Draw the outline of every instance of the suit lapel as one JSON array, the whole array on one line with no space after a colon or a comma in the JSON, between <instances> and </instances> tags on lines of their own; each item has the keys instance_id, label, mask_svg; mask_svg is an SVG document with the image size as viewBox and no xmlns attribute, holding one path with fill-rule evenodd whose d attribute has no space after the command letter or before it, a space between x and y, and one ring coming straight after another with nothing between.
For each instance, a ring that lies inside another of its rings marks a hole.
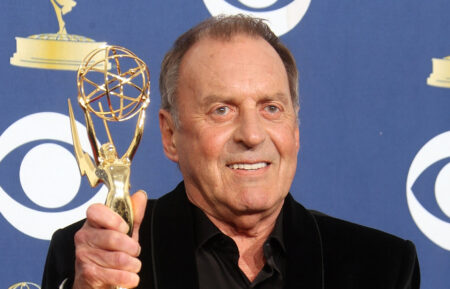
<instances>
[{"instance_id":1,"label":"suit lapel","mask_svg":"<svg viewBox=\"0 0 450 289\"><path fill-rule=\"evenodd\" d=\"M155 260L158 289L177 288L198 288L198 282L195 256L193 222L193 218L185 192L184 183L180 183L174 191L164 196L158 200L154 208L153 236Z\"/></svg>"},{"instance_id":2,"label":"suit lapel","mask_svg":"<svg viewBox=\"0 0 450 289\"><path fill-rule=\"evenodd\" d=\"M283 212L283 220L284 238L287 252L286 275L286 279L285 288L296 288L319 289L324 288L323 273L322 244L318 228L314 218L305 208L298 203L289 195L288 195L285 201Z\"/></svg>"}]
</instances>

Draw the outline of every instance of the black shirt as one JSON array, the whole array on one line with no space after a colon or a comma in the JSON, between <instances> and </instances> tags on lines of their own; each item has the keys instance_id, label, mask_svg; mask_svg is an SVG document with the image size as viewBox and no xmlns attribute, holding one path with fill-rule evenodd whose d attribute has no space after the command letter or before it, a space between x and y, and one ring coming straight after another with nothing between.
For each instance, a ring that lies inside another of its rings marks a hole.
<instances>
[{"instance_id":1,"label":"black shirt","mask_svg":"<svg viewBox=\"0 0 450 289\"><path fill-rule=\"evenodd\" d=\"M278 217L274 229L265 242L263 246L263 252L266 263L255 279L251 282L240 269L238 265L239 253L238 249L234 241L229 237L224 234L212 223L200 209L192 205L193 212L195 223L196 249L195 254L198 272L199 284L199 289L235 289L246 288L259 289L282 288L285 269L285 249L283 241L282 226L282 213Z\"/></svg>"}]
</instances>

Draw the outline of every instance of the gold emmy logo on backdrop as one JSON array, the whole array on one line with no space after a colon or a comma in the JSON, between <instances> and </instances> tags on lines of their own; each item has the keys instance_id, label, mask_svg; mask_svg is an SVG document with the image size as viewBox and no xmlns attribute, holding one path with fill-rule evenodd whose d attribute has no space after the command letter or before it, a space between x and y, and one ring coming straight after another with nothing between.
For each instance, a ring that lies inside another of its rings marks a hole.
<instances>
[{"instance_id":1,"label":"gold emmy logo on backdrop","mask_svg":"<svg viewBox=\"0 0 450 289\"><path fill-rule=\"evenodd\" d=\"M42 288L38 285L34 283L28 282L19 282L9 287L8 289L31 289L35 288L39 289Z\"/></svg>"},{"instance_id":2,"label":"gold emmy logo on backdrop","mask_svg":"<svg viewBox=\"0 0 450 289\"><path fill-rule=\"evenodd\" d=\"M81 175L87 175L90 185L94 187L103 182L108 188L106 205L122 216L129 226L129 236L132 232L133 222L133 213L129 195L130 165L142 137L145 117L145 111L150 101L150 85L148 68L145 63L129 50L118 46L106 46L106 47L94 50L85 58L77 73L78 101L84 112L88 136L94 156L94 163L88 154L83 152L79 139L70 99L68 101L71 126L74 148ZM138 114L137 123L131 143L123 156L119 157L107 122L118 122L127 120ZM96 134L91 114L101 119L105 128L108 141L100 146L96 141ZM108 71L108 63L111 63L111 69Z\"/></svg>"},{"instance_id":3,"label":"gold emmy logo on backdrop","mask_svg":"<svg viewBox=\"0 0 450 289\"><path fill-rule=\"evenodd\" d=\"M17 52L10 59L11 65L26 67L48 69L71 70L77 70L81 63L82 58L91 51L95 49L106 45L106 42L98 42L86 37L67 33L66 24L62 16L69 13L76 4L74 0L50 0L54 8L59 26L59 31L55 33L36 34L26 38L20 37L16 37Z\"/></svg>"},{"instance_id":4,"label":"gold emmy logo on backdrop","mask_svg":"<svg viewBox=\"0 0 450 289\"><path fill-rule=\"evenodd\" d=\"M427 84L433 86L441 87L446 88L450 88L450 56L448 56L441 59L439 58L433 58L432 61L433 72L430 75L427 80Z\"/></svg>"}]
</instances>

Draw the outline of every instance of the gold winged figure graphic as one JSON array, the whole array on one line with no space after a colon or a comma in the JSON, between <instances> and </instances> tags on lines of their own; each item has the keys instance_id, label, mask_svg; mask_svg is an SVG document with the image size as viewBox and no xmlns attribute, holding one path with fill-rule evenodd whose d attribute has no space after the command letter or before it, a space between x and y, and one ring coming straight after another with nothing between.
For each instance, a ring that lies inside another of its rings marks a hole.
<instances>
[{"instance_id":1,"label":"gold winged figure graphic","mask_svg":"<svg viewBox=\"0 0 450 289\"><path fill-rule=\"evenodd\" d=\"M76 2L72 0L50 0L55 10L55 11L59 26L59 29L58 34L67 34L65 23L62 16L66 14L71 11L74 6L76 6Z\"/></svg>"}]
</instances>

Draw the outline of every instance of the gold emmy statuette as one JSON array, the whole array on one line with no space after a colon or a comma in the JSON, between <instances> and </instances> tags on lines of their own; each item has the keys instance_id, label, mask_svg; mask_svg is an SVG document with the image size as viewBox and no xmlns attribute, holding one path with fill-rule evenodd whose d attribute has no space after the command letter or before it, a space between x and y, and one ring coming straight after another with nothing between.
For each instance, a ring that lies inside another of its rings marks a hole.
<instances>
[{"instance_id":1,"label":"gold emmy statuette","mask_svg":"<svg viewBox=\"0 0 450 289\"><path fill-rule=\"evenodd\" d=\"M129 195L130 165L142 137L145 117L145 111L150 101L150 86L148 69L145 63L129 50L118 46L108 46L92 51L83 61L77 73L78 101L84 112L88 136L94 157L94 163L87 153L83 152L78 135L70 99L68 101L72 135L75 153L81 175L86 175L92 188L103 182L108 188L108 193L106 201L106 205L119 214L129 225L128 235L132 235L133 225L133 211ZM131 143L123 156L119 157L110 132L108 122L121 122L129 119L138 114L137 123ZM101 119L105 128L108 141L102 145L97 144L97 139L91 114Z\"/></svg>"},{"instance_id":2,"label":"gold emmy statuette","mask_svg":"<svg viewBox=\"0 0 450 289\"><path fill-rule=\"evenodd\" d=\"M72 0L50 0L55 12L59 27L58 33L49 33L37 34L26 37L16 37L16 44L17 50L10 59L10 64L15 66L46 69L71 70L77 70L84 56L94 49L105 46L106 42L97 42L90 38L74 34L67 33L66 23L62 17L70 12L77 3Z\"/></svg>"}]
</instances>

